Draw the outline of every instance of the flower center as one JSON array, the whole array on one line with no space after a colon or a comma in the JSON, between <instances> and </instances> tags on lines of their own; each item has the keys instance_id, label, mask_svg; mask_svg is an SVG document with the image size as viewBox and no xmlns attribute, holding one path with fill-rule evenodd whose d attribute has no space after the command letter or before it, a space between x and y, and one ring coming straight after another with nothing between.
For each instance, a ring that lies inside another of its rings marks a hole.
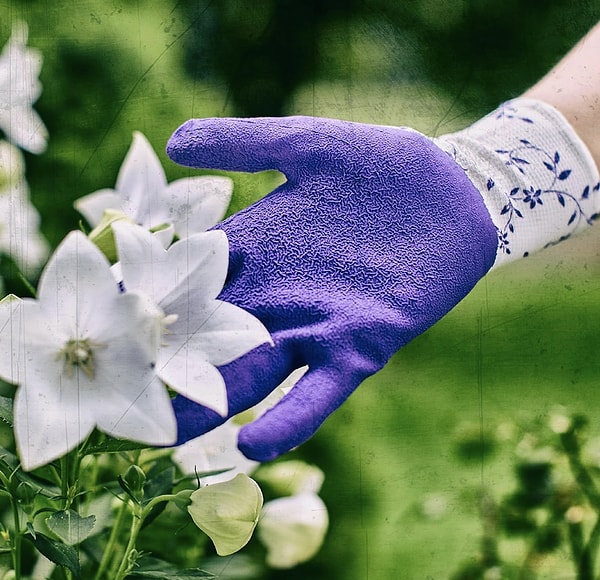
<instances>
[{"instance_id":1,"label":"flower center","mask_svg":"<svg viewBox=\"0 0 600 580\"><path fill-rule=\"evenodd\" d=\"M88 339L70 339L64 346L58 354L56 360L63 358L64 362L65 373L68 377L72 377L74 373L75 367L79 368L92 380L95 375L95 370L93 348L103 346Z\"/></svg>"}]
</instances>

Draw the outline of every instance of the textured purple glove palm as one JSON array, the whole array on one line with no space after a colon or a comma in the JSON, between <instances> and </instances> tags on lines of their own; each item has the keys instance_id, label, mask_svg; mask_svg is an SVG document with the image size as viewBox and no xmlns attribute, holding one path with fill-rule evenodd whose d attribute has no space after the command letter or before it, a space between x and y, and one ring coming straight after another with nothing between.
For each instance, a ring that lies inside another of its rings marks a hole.
<instances>
[{"instance_id":1,"label":"textured purple glove palm","mask_svg":"<svg viewBox=\"0 0 600 580\"><path fill-rule=\"evenodd\" d=\"M307 364L311 369L275 407L240 431L239 447L248 457L261 461L272 459L307 440L364 379L381 369L397 350L438 321L470 291L494 263L498 235L480 195L457 164L425 137L410 130L307 117L191 120L174 132L166 151L175 162L191 167L253 172L275 168L287 176L287 182L264 198L216 226L227 233L230 245L230 270L221 298L249 310L268 327L276 346L262 346L221 369L228 388L231 416L251 407L271 392L292 370ZM224 420L218 415L179 396L174 402L182 442L206 432Z\"/></svg>"}]
</instances>

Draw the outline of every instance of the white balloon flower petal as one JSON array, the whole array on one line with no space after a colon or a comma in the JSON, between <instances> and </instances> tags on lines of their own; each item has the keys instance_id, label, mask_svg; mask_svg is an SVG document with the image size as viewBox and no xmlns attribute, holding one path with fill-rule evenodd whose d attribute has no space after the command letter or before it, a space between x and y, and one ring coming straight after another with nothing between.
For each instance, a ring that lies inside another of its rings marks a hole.
<instances>
[{"instance_id":1,"label":"white balloon flower petal","mask_svg":"<svg viewBox=\"0 0 600 580\"><path fill-rule=\"evenodd\" d=\"M306 371L308 367L304 367L294 372L268 396L257 405L239 415L235 416L216 428L179 446L174 452L173 459L184 473L189 474L222 470L227 470L220 474L203 477L203 481L209 484L230 480L239 473L251 474L260 464L245 457L237 445L238 434L244 422L255 420L275 404L290 390ZM295 493L308 490L317 492L320 487L319 474L323 475L318 468L307 465L301 462L295 462L306 466L304 470L296 469L291 477L297 483L293 486L289 485L290 470L287 471L288 477L286 481L287 492ZM308 471L316 475L311 481L312 485L309 489L306 475ZM293 475L298 475L301 470L302 476L302 488L298 483L298 478Z\"/></svg>"},{"instance_id":2,"label":"white balloon flower petal","mask_svg":"<svg viewBox=\"0 0 600 580\"><path fill-rule=\"evenodd\" d=\"M272 567L285 569L293 567L312 558L321 547L327 530L329 521L327 509L320 497L313 493L304 493L297 495L276 499L265 503L258 525L257 532L258 537L267 550L267 564Z\"/></svg>"},{"instance_id":3,"label":"white balloon flower petal","mask_svg":"<svg viewBox=\"0 0 600 580\"><path fill-rule=\"evenodd\" d=\"M197 234L178 241L166 251L155 237L142 227L124 222L115 222L113 226L123 284L126 291L137 290L147 293L164 313L163 334L156 361L156 372L171 388L186 397L208 407L225 416L227 412L226 386L216 366L230 362L263 343L271 341L269 333L259 320L240 308L216 299L225 281L228 257L228 244L224 231L214 231Z\"/></svg>"},{"instance_id":4,"label":"white balloon flower petal","mask_svg":"<svg viewBox=\"0 0 600 580\"><path fill-rule=\"evenodd\" d=\"M42 58L38 51L27 47L28 30L24 23L18 23L13 28L12 35L0 54L0 128L12 143L32 153L38 154L43 152L46 148L47 142L47 129L39 116L32 107L33 103L38 99L41 93L41 84L38 77L41 69Z\"/></svg>"},{"instance_id":5,"label":"white balloon flower petal","mask_svg":"<svg viewBox=\"0 0 600 580\"><path fill-rule=\"evenodd\" d=\"M136 223L151 231L156 231L164 247L168 246L175 234L182 238L204 231L216 224L224 215L231 198L232 182L227 176L199 176L179 179L168 185L160 160L143 134L136 131L131 145L120 169L114 189L103 189L76 200L75 207L93 227L98 226L105 210L115 210L123 212Z\"/></svg>"},{"instance_id":6,"label":"white balloon flower petal","mask_svg":"<svg viewBox=\"0 0 600 580\"><path fill-rule=\"evenodd\" d=\"M37 275L41 266L48 256L49 251L47 242L39 231L40 217L38 212L29 199L29 193L26 181L22 179L13 183L5 189L0 191L0 251L4 252L14 260L26 276Z\"/></svg>"},{"instance_id":7,"label":"white balloon flower petal","mask_svg":"<svg viewBox=\"0 0 600 580\"><path fill-rule=\"evenodd\" d=\"M260 463L246 458L239 450L237 446L237 439L240 427L230 420L209 432L199 437L193 439L176 448L172 457L184 473L189 474L226 470L219 474L201 477L201 481L206 484L212 484L230 480L239 473L251 474Z\"/></svg>"},{"instance_id":8,"label":"white balloon flower petal","mask_svg":"<svg viewBox=\"0 0 600 580\"><path fill-rule=\"evenodd\" d=\"M115 188L123 201L126 212L137 218L138 223L142 223L152 228L166 222L165 204L161 203L161 194L167 185L166 176L158 158L145 136L136 130L133 137L133 142L125 158L118 175Z\"/></svg>"},{"instance_id":9,"label":"white balloon flower petal","mask_svg":"<svg viewBox=\"0 0 600 580\"><path fill-rule=\"evenodd\" d=\"M112 436L131 439L152 445L170 445L176 441L176 422L168 394L154 371L155 357L160 337L160 325L163 314L148 297L140 293L120 294L105 256L80 232L71 232L59 246L43 272L38 290L39 299L7 300L0 302L0 377L18 386L14 412L17 447L24 469L30 470L60 457L81 442L96 426Z\"/></svg>"}]
</instances>

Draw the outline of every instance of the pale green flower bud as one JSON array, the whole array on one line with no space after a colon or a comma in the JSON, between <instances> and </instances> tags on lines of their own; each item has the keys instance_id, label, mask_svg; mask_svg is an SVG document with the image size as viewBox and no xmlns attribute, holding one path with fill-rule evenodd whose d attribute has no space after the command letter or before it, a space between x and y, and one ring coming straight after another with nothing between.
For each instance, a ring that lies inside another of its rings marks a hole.
<instances>
[{"instance_id":1,"label":"pale green flower bud","mask_svg":"<svg viewBox=\"0 0 600 580\"><path fill-rule=\"evenodd\" d=\"M94 229L89 233L88 237L104 254L111 263L115 263L118 259L115 240L113 231L112 224L118 221L125 221L131 223L135 222L124 213L118 210L108 209L104 211L102 219Z\"/></svg>"},{"instance_id":2,"label":"pale green flower bud","mask_svg":"<svg viewBox=\"0 0 600 580\"><path fill-rule=\"evenodd\" d=\"M269 485L278 496L283 496L296 495L302 493L319 493L324 480L324 474L322 470L315 466L311 465L299 460L290 460L261 466L257 474L257 479Z\"/></svg>"},{"instance_id":3,"label":"pale green flower bud","mask_svg":"<svg viewBox=\"0 0 600 580\"><path fill-rule=\"evenodd\" d=\"M263 495L257 483L246 475L240 473L233 479L223 482L203 487L193 492L190 497L191 503L188 510L195 524L212 539L218 555L223 556L235 553L248 543L257 524L263 503Z\"/></svg>"},{"instance_id":4,"label":"pale green flower bud","mask_svg":"<svg viewBox=\"0 0 600 580\"><path fill-rule=\"evenodd\" d=\"M327 509L320 497L313 493L306 493L295 496L281 498L265 503L257 531L258 537L267 549L267 564L274 568L290 568L308 560L314 556L322 545L328 526L328 514Z\"/></svg>"},{"instance_id":5,"label":"pale green flower bud","mask_svg":"<svg viewBox=\"0 0 600 580\"><path fill-rule=\"evenodd\" d=\"M557 434L560 435L567 433L568 431L572 429L572 420L568 413L564 408L560 407L556 407L551 411L549 419L549 425L552 431Z\"/></svg>"}]
</instances>

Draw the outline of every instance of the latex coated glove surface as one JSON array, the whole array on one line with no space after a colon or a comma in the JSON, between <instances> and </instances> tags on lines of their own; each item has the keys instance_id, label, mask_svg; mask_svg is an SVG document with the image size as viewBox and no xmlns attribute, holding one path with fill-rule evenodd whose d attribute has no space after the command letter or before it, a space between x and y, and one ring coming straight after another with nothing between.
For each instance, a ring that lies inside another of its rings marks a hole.
<instances>
[{"instance_id":1,"label":"latex coated glove surface","mask_svg":"<svg viewBox=\"0 0 600 580\"><path fill-rule=\"evenodd\" d=\"M310 370L275 407L240 431L239 447L248 457L261 461L272 459L307 440L362 381L382 368L397 350L438 321L466 295L495 262L499 234L478 191L455 161L427 138L411 130L307 117L191 120L175 131L166 150L174 162L191 167L253 172L275 168L285 174L287 182L256 203L216 226L226 232L231 246L228 280L220 298L246 309L259 318L271 332L275 346L264 345L220 369L227 384L231 416L260 402L293 370L307 364ZM182 442L206 432L225 420L213 412L178 396L174 403Z\"/></svg>"}]
</instances>

